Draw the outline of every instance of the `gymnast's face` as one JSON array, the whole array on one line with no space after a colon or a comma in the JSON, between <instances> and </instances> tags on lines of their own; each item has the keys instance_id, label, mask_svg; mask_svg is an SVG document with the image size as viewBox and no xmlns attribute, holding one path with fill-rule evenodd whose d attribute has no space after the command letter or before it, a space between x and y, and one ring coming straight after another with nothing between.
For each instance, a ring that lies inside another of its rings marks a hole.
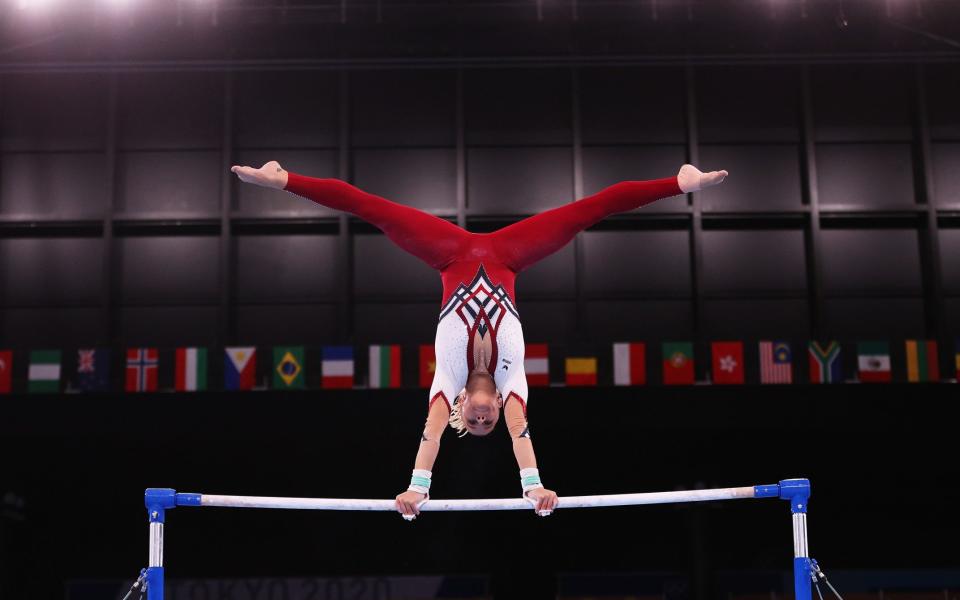
<instances>
[{"instance_id":1,"label":"gymnast's face","mask_svg":"<svg viewBox=\"0 0 960 600\"><path fill-rule=\"evenodd\" d=\"M468 432L474 435L483 436L491 432L499 419L502 403L492 378L487 374L485 377L472 377L468 384L464 398L462 412L463 422Z\"/></svg>"}]
</instances>

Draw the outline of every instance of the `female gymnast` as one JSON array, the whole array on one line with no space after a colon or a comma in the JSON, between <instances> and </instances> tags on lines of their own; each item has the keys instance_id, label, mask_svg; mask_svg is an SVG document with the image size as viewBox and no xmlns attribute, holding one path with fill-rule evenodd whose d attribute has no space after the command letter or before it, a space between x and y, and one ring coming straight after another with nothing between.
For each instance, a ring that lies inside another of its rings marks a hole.
<instances>
[{"instance_id":1,"label":"female gymnast","mask_svg":"<svg viewBox=\"0 0 960 600\"><path fill-rule=\"evenodd\" d=\"M429 394L428 412L409 488L395 498L397 508L407 520L413 520L428 497L432 468L438 454L441 435L448 424L460 434L486 435L496 426L502 409L520 471L523 494L542 517L550 514L557 505L557 494L541 484L526 417L528 391L524 368L524 338L514 298L515 275L566 245L577 233L608 216L643 206L657 200L719 184L727 175L726 170L703 173L691 165L683 165L676 176L652 181L625 181L613 185L592 196L535 215L491 233L475 234L427 213L369 194L343 181L308 177L285 170L274 160L257 169L247 166L232 166L241 181L291 192L333 209L349 212L378 227L397 245L440 272L444 291L435 339L436 371Z\"/></svg>"}]
</instances>

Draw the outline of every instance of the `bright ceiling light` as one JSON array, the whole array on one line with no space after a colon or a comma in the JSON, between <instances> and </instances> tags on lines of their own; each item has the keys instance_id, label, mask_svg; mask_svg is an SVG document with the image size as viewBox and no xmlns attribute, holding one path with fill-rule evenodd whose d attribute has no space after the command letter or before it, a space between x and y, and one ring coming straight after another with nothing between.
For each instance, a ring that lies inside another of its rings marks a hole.
<instances>
[{"instance_id":1,"label":"bright ceiling light","mask_svg":"<svg viewBox=\"0 0 960 600\"><path fill-rule=\"evenodd\" d=\"M17 0L17 7L23 10L42 10L50 7L56 4L58 0Z\"/></svg>"}]
</instances>

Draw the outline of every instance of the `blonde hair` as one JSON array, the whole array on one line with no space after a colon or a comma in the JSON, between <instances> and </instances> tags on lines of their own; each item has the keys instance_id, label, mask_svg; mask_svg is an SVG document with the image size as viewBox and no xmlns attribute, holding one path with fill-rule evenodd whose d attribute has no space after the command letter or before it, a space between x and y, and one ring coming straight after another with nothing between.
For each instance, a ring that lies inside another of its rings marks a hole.
<instances>
[{"instance_id":1,"label":"blonde hair","mask_svg":"<svg viewBox=\"0 0 960 600\"><path fill-rule=\"evenodd\" d=\"M464 437L468 432L463 420L462 409L463 406L462 401L465 393L465 389L454 399L449 417L449 426L457 431L458 437Z\"/></svg>"},{"instance_id":2,"label":"blonde hair","mask_svg":"<svg viewBox=\"0 0 960 600\"><path fill-rule=\"evenodd\" d=\"M469 433L464 422L462 411L463 411L463 405L467 392L466 386L454 399L452 404L448 422L450 427L457 431L458 437L464 437ZM471 375L475 373L480 374L486 374L492 384L494 379L485 371L475 370ZM502 397L494 383L492 391L496 392L498 400ZM467 387L469 386L472 378L468 377Z\"/></svg>"}]
</instances>

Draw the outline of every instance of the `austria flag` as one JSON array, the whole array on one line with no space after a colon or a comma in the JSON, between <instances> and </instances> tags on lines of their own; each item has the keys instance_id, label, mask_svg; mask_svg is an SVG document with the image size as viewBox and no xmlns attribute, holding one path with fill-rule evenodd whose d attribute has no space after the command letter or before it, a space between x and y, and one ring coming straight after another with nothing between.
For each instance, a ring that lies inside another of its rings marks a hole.
<instances>
[{"instance_id":1,"label":"austria flag","mask_svg":"<svg viewBox=\"0 0 960 600\"><path fill-rule=\"evenodd\" d=\"M231 347L225 349L226 354L225 367L225 390L249 390L254 387L256 376L256 347Z\"/></svg>"},{"instance_id":2,"label":"austria flag","mask_svg":"<svg viewBox=\"0 0 960 600\"><path fill-rule=\"evenodd\" d=\"M525 348L524 369L529 386L549 386L549 369L548 344L527 344Z\"/></svg>"},{"instance_id":3,"label":"austria flag","mask_svg":"<svg viewBox=\"0 0 960 600\"><path fill-rule=\"evenodd\" d=\"M645 343L613 343L614 365L614 384L622 386L639 385L646 384Z\"/></svg>"}]
</instances>

